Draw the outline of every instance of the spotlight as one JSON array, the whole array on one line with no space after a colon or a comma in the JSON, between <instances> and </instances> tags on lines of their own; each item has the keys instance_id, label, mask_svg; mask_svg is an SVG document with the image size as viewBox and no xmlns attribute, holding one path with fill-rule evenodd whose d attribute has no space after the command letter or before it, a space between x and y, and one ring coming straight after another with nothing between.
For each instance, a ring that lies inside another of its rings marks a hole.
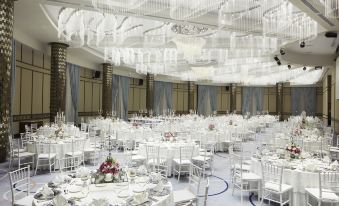
<instances>
[{"instance_id":1,"label":"spotlight","mask_svg":"<svg viewBox=\"0 0 339 206\"><path fill-rule=\"evenodd\" d=\"M278 63L277 64L280 66L281 64L280 60L276 62Z\"/></svg>"},{"instance_id":2,"label":"spotlight","mask_svg":"<svg viewBox=\"0 0 339 206\"><path fill-rule=\"evenodd\" d=\"M321 70L322 68L322 66L315 66L315 70Z\"/></svg>"},{"instance_id":3,"label":"spotlight","mask_svg":"<svg viewBox=\"0 0 339 206\"><path fill-rule=\"evenodd\" d=\"M306 71L306 67L303 67L303 70Z\"/></svg>"},{"instance_id":4,"label":"spotlight","mask_svg":"<svg viewBox=\"0 0 339 206\"><path fill-rule=\"evenodd\" d=\"M283 49L280 49L280 53L281 55L285 55L285 53Z\"/></svg>"},{"instance_id":5,"label":"spotlight","mask_svg":"<svg viewBox=\"0 0 339 206\"><path fill-rule=\"evenodd\" d=\"M278 57L276 55L274 58L275 61L280 61Z\"/></svg>"},{"instance_id":6,"label":"spotlight","mask_svg":"<svg viewBox=\"0 0 339 206\"><path fill-rule=\"evenodd\" d=\"M305 43L303 40L300 44L300 48L304 48L306 44Z\"/></svg>"},{"instance_id":7,"label":"spotlight","mask_svg":"<svg viewBox=\"0 0 339 206\"><path fill-rule=\"evenodd\" d=\"M286 66L289 68L287 69L291 69L291 65Z\"/></svg>"}]
</instances>

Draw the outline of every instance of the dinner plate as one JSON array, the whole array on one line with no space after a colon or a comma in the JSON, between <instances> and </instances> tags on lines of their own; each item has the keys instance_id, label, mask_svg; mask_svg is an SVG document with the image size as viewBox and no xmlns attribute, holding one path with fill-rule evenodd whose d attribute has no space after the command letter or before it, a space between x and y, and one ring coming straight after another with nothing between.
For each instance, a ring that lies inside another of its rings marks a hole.
<instances>
[{"instance_id":1,"label":"dinner plate","mask_svg":"<svg viewBox=\"0 0 339 206\"><path fill-rule=\"evenodd\" d=\"M71 193L73 193L80 192L82 188L82 187L74 185L72 185L68 187L68 191Z\"/></svg>"},{"instance_id":2,"label":"dinner plate","mask_svg":"<svg viewBox=\"0 0 339 206\"><path fill-rule=\"evenodd\" d=\"M118 195L119 198L126 198L130 196L130 192L127 190L123 190L119 192Z\"/></svg>"}]
</instances>

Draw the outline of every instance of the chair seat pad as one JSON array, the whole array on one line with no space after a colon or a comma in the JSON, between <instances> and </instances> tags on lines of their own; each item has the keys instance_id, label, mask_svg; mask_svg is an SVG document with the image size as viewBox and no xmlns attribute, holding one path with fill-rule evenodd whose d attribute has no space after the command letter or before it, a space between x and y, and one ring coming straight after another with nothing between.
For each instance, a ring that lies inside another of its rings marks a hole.
<instances>
[{"instance_id":1,"label":"chair seat pad","mask_svg":"<svg viewBox=\"0 0 339 206\"><path fill-rule=\"evenodd\" d=\"M14 204L16 206L25 206L29 204L33 204L32 203L34 199L34 195L29 195L25 197L20 199L16 200Z\"/></svg>"},{"instance_id":2,"label":"chair seat pad","mask_svg":"<svg viewBox=\"0 0 339 206\"><path fill-rule=\"evenodd\" d=\"M266 182L265 185L265 189L268 190L279 193L281 193L279 192L283 193L292 189L294 188L290 185L284 184L281 185L281 192L279 189L279 185L278 183L270 182Z\"/></svg>"},{"instance_id":3,"label":"chair seat pad","mask_svg":"<svg viewBox=\"0 0 339 206\"><path fill-rule=\"evenodd\" d=\"M256 174L249 172L245 172L247 173L242 173L242 179L246 181L246 180L249 181L261 180L261 177Z\"/></svg>"},{"instance_id":4,"label":"chair seat pad","mask_svg":"<svg viewBox=\"0 0 339 206\"><path fill-rule=\"evenodd\" d=\"M56 157L56 153L49 153L51 154L46 153L42 153L38 155L38 159L47 159L51 158L51 159Z\"/></svg>"},{"instance_id":5,"label":"chair seat pad","mask_svg":"<svg viewBox=\"0 0 339 206\"><path fill-rule=\"evenodd\" d=\"M36 153L27 152L24 152L20 153L14 154L15 157L28 157L36 155L34 154Z\"/></svg>"},{"instance_id":6,"label":"chair seat pad","mask_svg":"<svg viewBox=\"0 0 339 206\"><path fill-rule=\"evenodd\" d=\"M133 160L144 160L147 158L141 155L134 155L130 158Z\"/></svg>"},{"instance_id":7,"label":"chair seat pad","mask_svg":"<svg viewBox=\"0 0 339 206\"><path fill-rule=\"evenodd\" d=\"M158 160L156 159L152 159L148 160L147 164L158 164ZM164 163L165 161L166 163L166 159L159 159L160 164Z\"/></svg>"},{"instance_id":8,"label":"chair seat pad","mask_svg":"<svg viewBox=\"0 0 339 206\"><path fill-rule=\"evenodd\" d=\"M75 152L74 153L72 152L66 153L66 156L80 156L84 154L80 151Z\"/></svg>"},{"instance_id":9,"label":"chair seat pad","mask_svg":"<svg viewBox=\"0 0 339 206\"><path fill-rule=\"evenodd\" d=\"M327 201L332 201L339 202L339 196L336 195L333 191L329 190L324 190L322 193L322 200L324 201L329 200ZM309 193L311 195L318 199L320 199L319 188L305 188L305 191Z\"/></svg>"},{"instance_id":10,"label":"chair seat pad","mask_svg":"<svg viewBox=\"0 0 339 206\"><path fill-rule=\"evenodd\" d=\"M173 191L173 195L174 201L175 204L185 202L192 200L195 200L196 198L196 196L191 192L187 189L185 189L181 190Z\"/></svg>"},{"instance_id":11,"label":"chair seat pad","mask_svg":"<svg viewBox=\"0 0 339 206\"><path fill-rule=\"evenodd\" d=\"M193 157L192 160L194 161L198 161L202 162L205 161L209 161L210 159L211 158L207 156L203 156L199 155L200 156Z\"/></svg>"},{"instance_id":12,"label":"chair seat pad","mask_svg":"<svg viewBox=\"0 0 339 206\"><path fill-rule=\"evenodd\" d=\"M243 163L242 168L240 164L235 164L235 165L231 167L234 169L242 169L244 171L250 171L250 165L244 164Z\"/></svg>"},{"instance_id":13,"label":"chair seat pad","mask_svg":"<svg viewBox=\"0 0 339 206\"><path fill-rule=\"evenodd\" d=\"M191 161L187 159L183 159L181 160L176 158L172 160L174 161L173 162L177 163L175 164L183 165L187 165L191 164Z\"/></svg>"},{"instance_id":14,"label":"chair seat pad","mask_svg":"<svg viewBox=\"0 0 339 206\"><path fill-rule=\"evenodd\" d=\"M202 151L204 152L199 152L199 155L202 156L212 157L213 155L213 153L212 152L208 152Z\"/></svg>"}]
</instances>

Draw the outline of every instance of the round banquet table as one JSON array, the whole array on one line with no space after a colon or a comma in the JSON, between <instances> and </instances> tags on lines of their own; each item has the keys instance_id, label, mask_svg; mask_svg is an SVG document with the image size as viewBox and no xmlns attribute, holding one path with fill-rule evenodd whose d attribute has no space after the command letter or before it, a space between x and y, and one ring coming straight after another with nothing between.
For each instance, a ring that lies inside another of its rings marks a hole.
<instances>
[{"instance_id":1,"label":"round banquet table","mask_svg":"<svg viewBox=\"0 0 339 206\"><path fill-rule=\"evenodd\" d=\"M72 152L72 140L70 139L65 139L61 140L57 140L56 142L52 142L51 145L51 153L55 153L57 155L57 159L64 158L66 153ZM30 152L35 153L36 151L35 146L35 142L28 142L27 145L27 151ZM91 147L90 146L90 140L88 139L86 139L85 144L85 148ZM84 140L84 138L77 138L74 140ZM48 143L45 143L46 147L48 146Z\"/></svg>"},{"instance_id":2,"label":"round banquet table","mask_svg":"<svg viewBox=\"0 0 339 206\"><path fill-rule=\"evenodd\" d=\"M295 170L289 169L284 169L283 178L283 183L290 185L293 187L293 206L297 206L306 205L305 188L318 188L319 186L319 176L317 172L301 171L303 170L293 169ZM256 158L252 158L251 161L251 172L252 172L260 176L262 176L261 162Z\"/></svg>"},{"instance_id":3,"label":"round banquet table","mask_svg":"<svg viewBox=\"0 0 339 206\"><path fill-rule=\"evenodd\" d=\"M106 183L99 186L93 184L89 185L89 191L87 196L83 198L79 201L77 205L82 206L86 206L90 204L94 199L107 199L111 206L124 201L118 197L119 192L126 189L129 190L130 194L133 194L133 188L141 186L138 184L132 184L125 186L120 186L116 183ZM154 197L157 201L152 202L151 206L174 206L173 191L172 184L168 181L167 185L170 189L170 193L167 195L158 197ZM72 193L64 194L66 198L82 197L83 195L81 191L76 193ZM33 203L28 203L27 206L33 205L34 206L41 206L46 204L46 202L41 202L35 199L34 198ZM147 184L142 186L145 187L151 186L151 184Z\"/></svg>"},{"instance_id":4,"label":"round banquet table","mask_svg":"<svg viewBox=\"0 0 339 206\"><path fill-rule=\"evenodd\" d=\"M149 143L141 144L139 146L139 155L146 157L147 156L146 151L146 145L156 146L160 146L160 151L162 148L167 149L167 173L168 175L172 174L172 163L174 158L180 158L180 153L176 151L178 151L180 147L187 146L193 146L193 157L199 155L199 146L193 143L175 142L147 142Z\"/></svg>"}]
</instances>

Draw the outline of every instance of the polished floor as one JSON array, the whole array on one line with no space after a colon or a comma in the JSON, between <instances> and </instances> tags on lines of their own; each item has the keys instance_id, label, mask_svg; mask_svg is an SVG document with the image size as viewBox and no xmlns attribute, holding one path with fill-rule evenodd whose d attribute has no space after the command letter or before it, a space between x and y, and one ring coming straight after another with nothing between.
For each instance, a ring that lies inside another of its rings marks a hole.
<instances>
[{"instance_id":1,"label":"polished floor","mask_svg":"<svg viewBox=\"0 0 339 206\"><path fill-rule=\"evenodd\" d=\"M212 176L210 176L210 187L208 201L208 206L223 206L227 205L232 206L240 206L240 193L236 190L232 197L232 186L230 182L229 167L229 157L227 153L216 153L214 157L214 171ZM0 165L0 206L6 206L11 205L10 198L10 192L9 179L7 173L8 163L4 163ZM54 178L55 174L50 175L47 171L36 176L32 176L31 180L32 192L33 193L45 183ZM183 178L178 184L177 178L172 177L170 180L174 186L174 190L178 190L187 187L187 179ZM247 206L256 205L260 205L257 201L258 198L245 193L243 205ZM254 146L252 142L248 142L244 144L248 147Z\"/></svg>"}]
</instances>

